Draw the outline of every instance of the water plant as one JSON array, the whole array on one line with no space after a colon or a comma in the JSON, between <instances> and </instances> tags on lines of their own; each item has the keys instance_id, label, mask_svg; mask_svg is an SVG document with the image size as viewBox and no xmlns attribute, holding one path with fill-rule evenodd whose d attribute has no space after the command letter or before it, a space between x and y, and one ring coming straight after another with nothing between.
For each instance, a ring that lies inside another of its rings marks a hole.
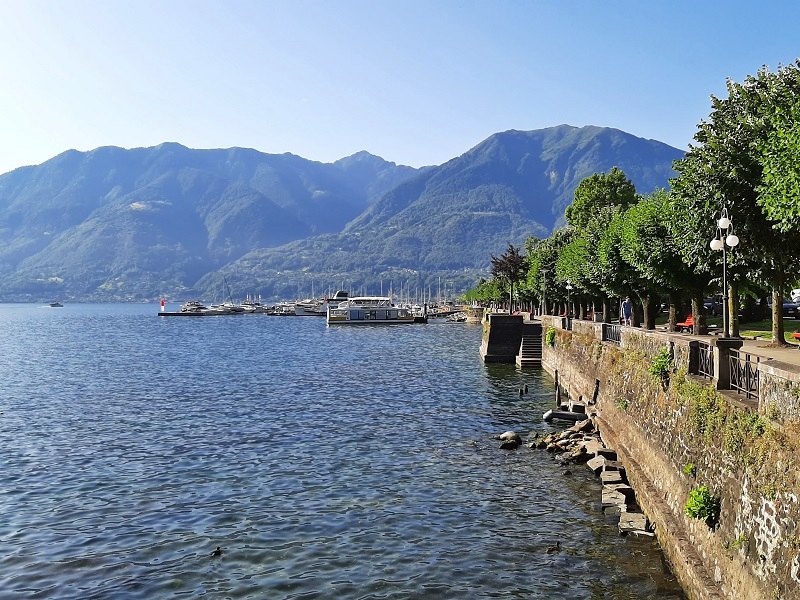
<instances>
[{"instance_id":1,"label":"water plant","mask_svg":"<svg viewBox=\"0 0 800 600\"><path fill-rule=\"evenodd\" d=\"M685 513L689 516L696 519L702 520L711 528L715 527L719 521L721 506L721 502L720 498L712 494L708 487L704 485L693 489L689 493L688 499L685 508Z\"/></svg>"},{"instance_id":2,"label":"water plant","mask_svg":"<svg viewBox=\"0 0 800 600\"><path fill-rule=\"evenodd\" d=\"M555 343L556 333L556 329L553 327L549 327L546 332L545 337L545 343L550 347L554 347Z\"/></svg>"}]
</instances>

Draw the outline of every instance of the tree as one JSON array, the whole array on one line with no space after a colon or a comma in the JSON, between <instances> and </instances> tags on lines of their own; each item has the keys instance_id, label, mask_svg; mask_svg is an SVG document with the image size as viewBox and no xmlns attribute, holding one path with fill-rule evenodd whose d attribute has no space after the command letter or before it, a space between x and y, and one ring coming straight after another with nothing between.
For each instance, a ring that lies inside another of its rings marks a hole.
<instances>
[{"instance_id":1,"label":"tree","mask_svg":"<svg viewBox=\"0 0 800 600\"><path fill-rule=\"evenodd\" d=\"M557 229L548 239L540 240L532 237L526 240L526 248L528 255L528 267L527 276L523 285L531 296L538 298L542 307L543 314L547 312L545 300L549 298L554 302L564 300L566 290L565 285L566 279L558 276L556 263L564 247L570 242L574 234L573 230L566 228Z\"/></svg>"},{"instance_id":2,"label":"tree","mask_svg":"<svg viewBox=\"0 0 800 600\"><path fill-rule=\"evenodd\" d=\"M626 266L611 258L612 250L607 234L609 226L617 214L636 202L637 198L635 188L622 171L615 167L607 174L595 174L581 181L576 190L574 200L565 213L568 224L575 230L576 239L572 241L565 257L560 263L562 272L586 291L600 292L603 303L603 315L605 322L610 320L610 296L627 294L629 288L625 286ZM603 245L604 238L608 242Z\"/></svg>"},{"instance_id":3,"label":"tree","mask_svg":"<svg viewBox=\"0 0 800 600\"><path fill-rule=\"evenodd\" d=\"M761 155L760 162L763 169L762 183L757 190L759 194L758 203L763 207L767 217L776 221L775 228L784 232L800 230L800 97L796 97L793 104L786 107L777 107L775 113L769 118L771 129L767 138L760 143L759 148Z\"/></svg>"},{"instance_id":4,"label":"tree","mask_svg":"<svg viewBox=\"0 0 800 600\"><path fill-rule=\"evenodd\" d=\"M709 282L709 275L692 268L681 259L674 235L667 226L670 221L680 221L680 215L675 213L668 191L661 189L640 198L636 204L628 208L619 224L620 251L623 259L657 290L668 294L670 302L669 327L670 331L674 330L679 317L684 317L675 312L680 300L679 292L684 292L690 298L702 298L702 294Z\"/></svg>"},{"instance_id":5,"label":"tree","mask_svg":"<svg viewBox=\"0 0 800 600\"><path fill-rule=\"evenodd\" d=\"M481 279L476 287L465 292L464 297L467 302L477 302L485 304L502 300L503 292L499 287L497 281Z\"/></svg>"},{"instance_id":6,"label":"tree","mask_svg":"<svg viewBox=\"0 0 800 600\"><path fill-rule=\"evenodd\" d=\"M800 257L800 237L793 231L782 233L776 221L770 219L759 204L759 189L763 182L762 151L774 132L773 115L789 109L800 95L800 61L772 73L765 66L754 76L748 76L742 84L727 81L728 97L723 100L712 96L712 111L708 120L700 123L694 138L698 145L691 145L685 157L674 164L679 176L672 181L673 198L680 220L671 222L671 231L675 233L683 259L700 272L721 273L720 256L709 249L708 243L716 234L715 218L724 205L730 209L741 244L730 255L730 279L734 293L738 283L745 279L767 284L772 288L773 304L773 343L783 344L782 297L784 285L797 273L796 263ZM725 310L735 315L735 292Z\"/></svg>"},{"instance_id":7,"label":"tree","mask_svg":"<svg viewBox=\"0 0 800 600\"><path fill-rule=\"evenodd\" d=\"M509 287L509 312L513 312L514 285L524 278L527 268L527 260L514 245L509 244L507 250L498 257L491 255L491 267L490 271L493 277L502 283L507 283Z\"/></svg>"},{"instance_id":8,"label":"tree","mask_svg":"<svg viewBox=\"0 0 800 600\"><path fill-rule=\"evenodd\" d=\"M603 208L616 207L626 208L635 203L637 199L635 187L620 169L614 166L608 174L595 174L582 180L576 189L573 202L566 209L565 216L568 223L573 227L580 230L590 225L598 214Z\"/></svg>"}]
</instances>

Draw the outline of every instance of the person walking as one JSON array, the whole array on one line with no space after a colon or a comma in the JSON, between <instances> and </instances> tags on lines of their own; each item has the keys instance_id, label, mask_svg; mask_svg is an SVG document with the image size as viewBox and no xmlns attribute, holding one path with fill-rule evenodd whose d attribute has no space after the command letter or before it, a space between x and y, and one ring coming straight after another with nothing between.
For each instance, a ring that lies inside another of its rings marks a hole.
<instances>
[{"instance_id":1,"label":"person walking","mask_svg":"<svg viewBox=\"0 0 800 600\"><path fill-rule=\"evenodd\" d=\"M626 297L622 304L622 311L623 321L624 325L628 326L632 326L632 318L633 306L630 298L626 296Z\"/></svg>"}]
</instances>

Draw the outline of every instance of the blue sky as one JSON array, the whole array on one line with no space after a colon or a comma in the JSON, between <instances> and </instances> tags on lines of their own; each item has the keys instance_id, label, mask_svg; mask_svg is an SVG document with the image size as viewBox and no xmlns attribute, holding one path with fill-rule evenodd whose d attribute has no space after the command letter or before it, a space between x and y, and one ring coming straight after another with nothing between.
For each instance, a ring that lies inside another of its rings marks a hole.
<instances>
[{"instance_id":1,"label":"blue sky","mask_svg":"<svg viewBox=\"0 0 800 600\"><path fill-rule=\"evenodd\" d=\"M140 148L171 140L195 148L243 146L270 153L288 152L327 163L364 149L394 162L416 166L440 164L464 152L495 132L511 129L532 130L560 124L609 126L686 149L699 122L710 113L710 94L724 96L726 77L739 81L765 64L773 70L800 57L800 3L723 1L413 0L403 2L338 0L233 1L131 0L2 0L0 8L0 174L23 165L40 163L68 149L88 150L105 145Z\"/></svg>"}]
</instances>

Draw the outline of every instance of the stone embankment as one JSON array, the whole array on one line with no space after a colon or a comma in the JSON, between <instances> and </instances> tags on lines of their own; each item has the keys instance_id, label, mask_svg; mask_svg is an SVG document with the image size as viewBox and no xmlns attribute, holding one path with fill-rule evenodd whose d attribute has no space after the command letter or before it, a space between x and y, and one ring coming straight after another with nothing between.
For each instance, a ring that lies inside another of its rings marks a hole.
<instances>
[{"instance_id":1,"label":"stone embankment","mask_svg":"<svg viewBox=\"0 0 800 600\"><path fill-rule=\"evenodd\" d=\"M556 459L563 465L572 464L584 464L598 476L602 485L601 496L601 505L606 515L619 517L619 533L646 536L653 536L646 517L637 504L633 488L628 484L624 466L618 459L616 452L605 445L592 420L587 418L561 432L542 436L535 434L533 440L529 442L529 447L543 449L556 455Z\"/></svg>"}]
</instances>

